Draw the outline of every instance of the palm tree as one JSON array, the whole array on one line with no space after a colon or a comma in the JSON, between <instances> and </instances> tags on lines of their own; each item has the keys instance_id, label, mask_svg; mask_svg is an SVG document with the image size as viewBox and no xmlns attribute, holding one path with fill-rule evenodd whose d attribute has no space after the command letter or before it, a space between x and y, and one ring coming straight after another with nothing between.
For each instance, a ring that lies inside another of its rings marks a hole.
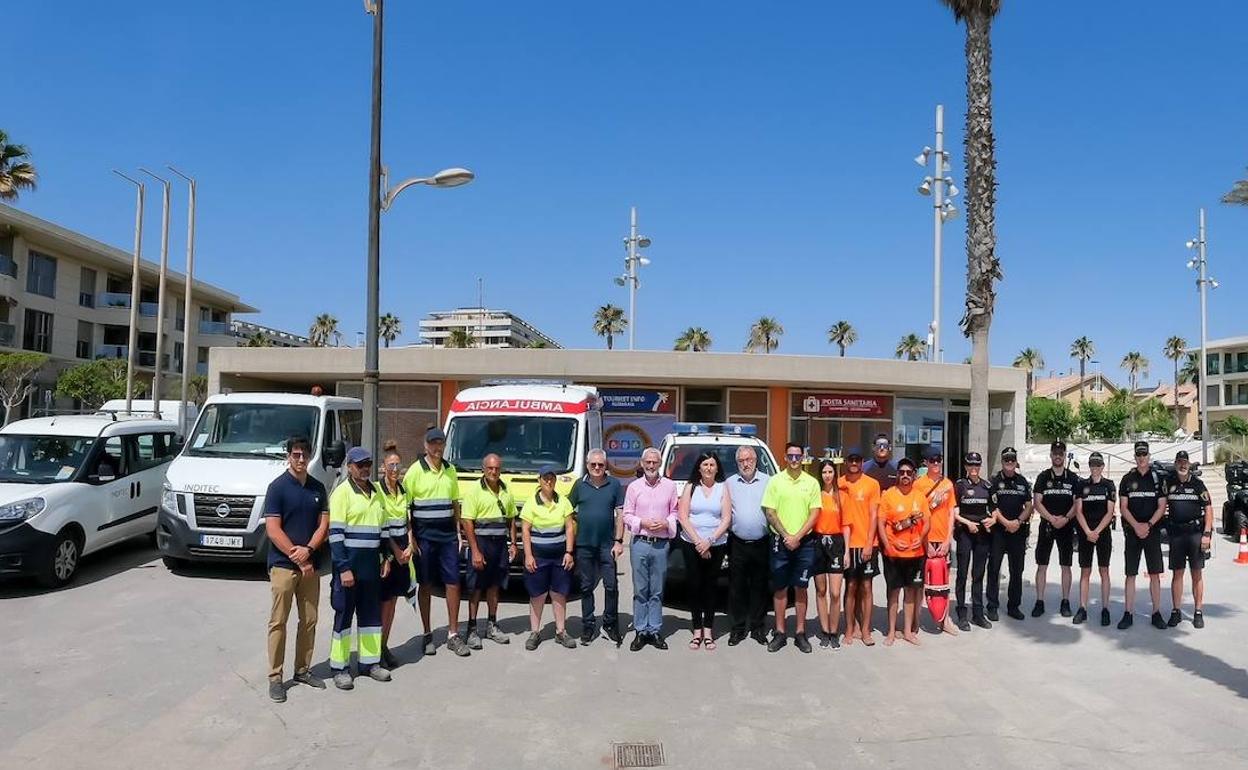
<instances>
[{"instance_id":1,"label":"palm tree","mask_svg":"<svg viewBox=\"0 0 1248 770\"><path fill-rule=\"evenodd\" d=\"M342 336L338 330L338 321L332 314L322 313L316 317L309 330L309 337L312 347L326 347L331 339L337 340Z\"/></svg>"},{"instance_id":2,"label":"palm tree","mask_svg":"<svg viewBox=\"0 0 1248 770\"><path fill-rule=\"evenodd\" d=\"M703 327L688 327L675 341L674 350L692 352L702 352L707 350L711 347L712 341L710 334Z\"/></svg>"},{"instance_id":3,"label":"palm tree","mask_svg":"<svg viewBox=\"0 0 1248 770\"><path fill-rule=\"evenodd\" d=\"M1023 369L1027 372L1026 387L1026 391L1028 398L1032 395L1034 384L1034 372L1039 369L1044 369L1045 363L1042 354L1038 350L1029 347L1022 350L1012 363L1013 367Z\"/></svg>"},{"instance_id":4,"label":"palm tree","mask_svg":"<svg viewBox=\"0 0 1248 770\"><path fill-rule=\"evenodd\" d=\"M1226 193L1221 200L1224 203L1238 205L1248 205L1248 179L1236 181L1231 190ZM1 140L3 135L0 135Z\"/></svg>"},{"instance_id":5,"label":"palm tree","mask_svg":"<svg viewBox=\"0 0 1248 770\"><path fill-rule=\"evenodd\" d=\"M255 348L266 348L272 346L272 342L269 337L262 332L258 331L248 336L247 336L243 345L244 347Z\"/></svg>"},{"instance_id":6,"label":"palm tree","mask_svg":"<svg viewBox=\"0 0 1248 770\"><path fill-rule=\"evenodd\" d=\"M596 310L593 317L593 329L596 335L606 338L608 351L613 349L614 336L623 332L630 321L624 317L623 309L612 304L605 304Z\"/></svg>"},{"instance_id":7,"label":"palm tree","mask_svg":"<svg viewBox=\"0 0 1248 770\"><path fill-rule=\"evenodd\" d=\"M927 342L915 334L911 333L902 337L899 341L895 350L895 358L900 359L904 358L909 361L915 361L922 360L926 354L927 346Z\"/></svg>"},{"instance_id":8,"label":"palm tree","mask_svg":"<svg viewBox=\"0 0 1248 770\"><path fill-rule=\"evenodd\" d=\"M1188 346L1186 340L1178 336L1169 337L1163 347L1163 355L1168 359L1172 360L1174 371L1174 390L1173 399L1177 417L1179 377L1179 361L1185 354Z\"/></svg>"},{"instance_id":9,"label":"palm tree","mask_svg":"<svg viewBox=\"0 0 1248 770\"><path fill-rule=\"evenodd\" d=\"M840 320L832 325L827 331L829 344L836 344L839 348L839 355L844 358L847 348L853 344L858 340L858 335L855 329L848 321Z\"/></svg>"},{"instance_id":10,"label":"palm tree","mask_svg":"<svg viewBox=\"0 0 1248 770\"><path fill-rule=\"evenodd\" d=\"M1200 378L1200 365L1199 352L1188 352L1185 357L1183 365L1179 372L1179 382L1199 384Z\"/></svg>"},{"instance_id":11,"label":"palm tree","mask_svg":"<svg viewBox=\"0 0 1248 770\"><path fill-rule=\"evenodd\" d=\"M26 147L22 145L9 143L7 133L0 129L0 200L16 200L22 190L34 190L38 180L37 170L29 161L29 153Z\"/></svg>"},{"instance_id":12,"label":"palm tree","mask_svg":"<svg viewBox=\"0 0 1248 770\"><path fill-rule=\"evenodd\" d=\"M1086 364L1095 354L1095 347L1093 342L1086 336L1081 336L1071 344L1070 352L1070 356L1079 360L1080 378L1080 401L1082 402L1084 398L1084 381L1086 370Z\"/></svg>"},{"instance_id":13,"label":"palm tree","mask_svg":"<svg viewBox=\"0 0 1248 770\"><path fill-rule=\"evenodd\" d=\"M455 328L450 331L445 342L445 347L450 348L471 348L477 346L477 341L471 330L464 328Z\"/></svg>"},{"instance_id":14,"label":"palm tree","mask_svg":"<svg viewBox=\"0 0 1248 770\"><path fill-rule=\"evenodd\" d=\"M745 348L745 352L756 352L761 349L765 353L769 353L778 348L780 336L784 335L784 330L780 323L773 317L762 317L751 326L749 338Z\"/></svg>"},{"instance_id":15,"label":"palm tree","mask_svg":"<svg viewBox=\"0 0 1248 770\"><path fill-rule=\"evenodd\" d=\"M1142 373L1146 377L1149 366L1149 360L1137 351L1132 351L1125 355L1120 364L1121 367L1127 370L1129 379L1130 387L1129 393L1133 396L1137 386L1137 380Z\"/></svg>"},{"instance_id":16,"label":"palm tree","mask_svg":"<svg viewBox=\"0 0 1248 770\"><path fill-rule=\"evenodd\" d=\"M991 73L991 24L1001 8L1001 0L941 0L952 12L956 22L964 23L966 28L965 56L967 106L964 135L966 173L965 177L967 220L967 276L966 309L960 325L972 343L972 353L969 443L970 447L986 447L988 443L988 416L989 334L995 301L995 283L1003 276L996 253L995 216L996 170Z\"/></svg>"},{"instance_id":17,"label":"palm tree","mask_svg":"<svg viewBox=\"0 0 1248 770\"><path fill-rule=\"evenodd\" d=\"M392 342L398 338L402 331L400 319L391 313L387 313L379 318L379 325L378 334L384 342L384 346L388 348Z\"/></svg>"}]
</instances>

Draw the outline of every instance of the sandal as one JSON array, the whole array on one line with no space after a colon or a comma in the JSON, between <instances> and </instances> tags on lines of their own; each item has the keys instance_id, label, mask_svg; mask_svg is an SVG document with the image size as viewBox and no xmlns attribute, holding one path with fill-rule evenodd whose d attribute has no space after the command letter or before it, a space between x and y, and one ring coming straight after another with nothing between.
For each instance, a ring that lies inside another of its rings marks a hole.
<instances>
[{"instance_id":1,"label":"sandal","mask_svg":"<svg viewBox=\"0 0 1248 770\"><path fill-rule=\"evenodd\" d=\"M706 651L713 651L717 649L717 645L713 637L708 637L703 640L703 646Z\"/></svg>"},{"instance_id":2,"label":"sandal","mask_svg":"<svg viewBox=\"0 0 1248 770\"><path fill-rule=\"evenodd\" d=\"M703 639L699 636L697 637L693 637L689 643L689 649L695 651L699 649L703 642Z\"/></svg>"}]
</instances>

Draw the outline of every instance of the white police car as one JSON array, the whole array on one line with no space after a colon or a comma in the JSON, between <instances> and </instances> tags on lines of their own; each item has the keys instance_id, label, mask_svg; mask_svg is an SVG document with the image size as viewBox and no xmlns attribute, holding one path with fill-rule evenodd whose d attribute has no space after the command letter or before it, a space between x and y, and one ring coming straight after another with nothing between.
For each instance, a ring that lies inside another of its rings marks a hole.
<instances>
[{"instance_id":1,"label":"white police car","mask_svg":"<svg viewBox=\"0 0 1248 770\"><path fill-rule=\"evenodd\" d=\"M19 420L0 429L0 576L35 576L44 586L59 587L73 579L82 556L130 538L154 533L166 468L177 452L176 424L164 420L119 418L114 415L73 415Z\"/></svg>"},{"instance_id":2,"label":"white police car","mask_svg":"<svg viewBox=\"0 0 1248 770\"><path fill-rule=\"evenodd\" d=\"M757 455L757 471L769 475L775 475L778 466L772 453L764 441L758 438L756 426L748 424L676 422L673 426L673 431L664 438L660 448L661 458L661 474L677 483L678 492L682 492L693 470L697 458L705 451L712 451L718 457L725 479L738 472L736 453L741 446L753 447Z\"/></svg>"}]
</instances>

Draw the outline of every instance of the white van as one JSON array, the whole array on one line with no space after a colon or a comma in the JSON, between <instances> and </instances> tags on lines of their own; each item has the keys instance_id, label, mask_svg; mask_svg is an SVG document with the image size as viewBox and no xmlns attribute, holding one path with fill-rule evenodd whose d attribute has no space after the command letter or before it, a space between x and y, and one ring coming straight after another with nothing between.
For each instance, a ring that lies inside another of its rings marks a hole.
<instances>
[{"instance_id":1,"label":"white van","mask_svg":"<svg viewBox=\"0 0 1248 770\"><path fill-rule=\"evenodd\" d=\"M33 575L47 587L60 587L73 579L82 556L129 538L153 534L165 473L177 450L176 425L166 421L98 415L74 415L17 420L0 430L0 575Z\"/></svg>"},{"instance_id":2,"label":"white van","mask_svg":"<svg viewBox=\"0 0 1248 770\"><path fill-rule=\"evenodd\" d=\"M307 436L314 452L307 470L331 491L343 474L343 462L348 448L359 444L363 410L359 399L284 393L234 393L209 396L180 453L169 468L161 500L156 542L168 568L177 568L185 561L228 561L265 562L268 543L262 516L265 493L269 484L286 470L286 441L293 436Z\"/></svg>"},{"instance_id":3,"label":"white van","mask_svg":"<svg viewBox=\"0 0 1248 770\"><path fill-rule=\"evenodd\" d=\"M120 416L147 417L170 421L181 428L185 416L187 430L193 425L198 415L198 406L193 402L162 399L158 410L152 399L132 399L130 414L126 414L126 399L113 399L106 402L97 410L97 414L106 414Z\"/></svg>"}]
</instances>

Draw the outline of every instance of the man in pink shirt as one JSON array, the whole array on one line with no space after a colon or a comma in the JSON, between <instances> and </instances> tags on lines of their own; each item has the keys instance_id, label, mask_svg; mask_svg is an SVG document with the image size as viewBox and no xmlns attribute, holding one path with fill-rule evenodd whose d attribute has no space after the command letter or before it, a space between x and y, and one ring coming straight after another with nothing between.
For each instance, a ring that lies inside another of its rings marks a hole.
<instances>
[{"instance_id":1,"label":"man in pink shirt","mask_svg":"<svg viewBox=\"0 0 1248 770\"><path fill-rule=\"evenodd\" d=\"M635 636L630 646L631 651L638 651L648 643L662 651L669 647L661 635L663 590L667 566L669 542L676 534L677 493L675 483L659 475L660 452L650 446L641 454L641 465L644 475L630 484L626 490L623 508L623 523L631 534L630 555L634 588L634 622Z\"/></svg>"}]
</instances>

